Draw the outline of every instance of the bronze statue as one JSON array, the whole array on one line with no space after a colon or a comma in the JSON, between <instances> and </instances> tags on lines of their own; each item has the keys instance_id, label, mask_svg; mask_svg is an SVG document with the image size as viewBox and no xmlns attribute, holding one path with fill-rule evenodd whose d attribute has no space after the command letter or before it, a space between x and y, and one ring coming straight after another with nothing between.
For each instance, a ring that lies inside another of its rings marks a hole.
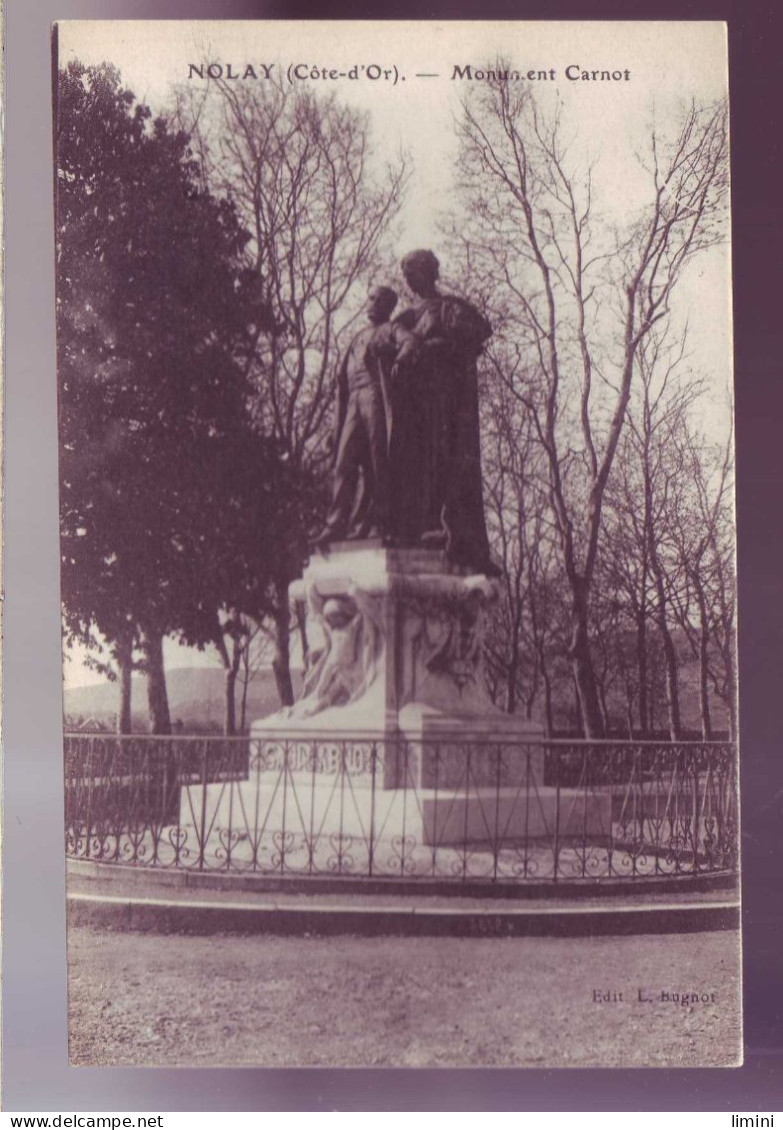
<instances>
[{"instance_id":1,"label":"bronze statue","mask_svg":"<svg viewBox=\"0 0 783 1130\"><path fill-rule=\"evenodd\" d=\"M370 324L354 337L345 354L337 374L337 405L335 433L335 457L332 482L332 500L325 526L314 544L321 547L337 540L383 537L389 534L389 439L392 423L392 406L388 379L397 349L395 327L388 322L397 300L397 293L389 287L377 287L368 296L367 313Z\"/></svg>"},{"instance_id":2,"label":"bronze statue","mask_svg":"<svg viewBox=\"0 0 783 1130\"><path fill-rule=\"evenodd\" d=\"M390 464L393 487L391 502L391 527L401 544L419 544L445 548L451 560L492 576L499 572L490 559L483 507L477 379L477 359L492 330L488 322L471 304L459 297L441 294L436 287L440 263L430 250L416 250L405 256L401 264L406 283L417 300L395 320L395 325L403 334L391 375L395 422L391 438Z\"/></svg>"},{"instance_id":3,"label":"bronze statue","mask_svg":"<svg viewBox=\"0 0 783 1130\"><path fill-rule=\"evenodd\" d=\"M492 329L480 313L463 298L441 294L437 289L439 262L431 251L418 249L402 260L403 276L417 300L391 323L389 319L398 297L388 286L371 290L366 307L370 325L354 337L338 370L336 432L331 505L325 526L315 543L320 549L338 540L380 537L393 544L445 549L450 559L479 573L499 574L490 557L483 510L476 361Z\"/></svg>"}]
</instances>

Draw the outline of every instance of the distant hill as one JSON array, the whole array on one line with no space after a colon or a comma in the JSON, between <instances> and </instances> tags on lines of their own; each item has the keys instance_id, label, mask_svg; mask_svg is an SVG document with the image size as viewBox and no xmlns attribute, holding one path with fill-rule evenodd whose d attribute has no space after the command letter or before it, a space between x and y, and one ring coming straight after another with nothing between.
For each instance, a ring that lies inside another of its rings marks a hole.
<instances>
[{"instance_id":1,"label":"distant hill","mask_svg":"<svg viewBox=\"0 0 783 1130\"><path fill-rule=\"evenodd\" d=\"M168 669L166 676L172 722L181 721L186 733L222 731L224 712L224 672L218 667L184 667ZM67 728L90 730L115 728L119 686L107 682L66 690L64 700ZM280 706L272 670L266 667L255 675L248 689L246 716L247 724L275 712ZM698 664L687 656L678 671L683 727L695 736L699 731ZM133 730L142 734L148 730L147 694L146 677L138 675L133 678ZM713 693L711 697L712 723L717 734L728 729L727 710ZM573 732L574 720L559 701L554 728L563 734ZM612 717L622 725L625 715L625 700L616 689L609 696ZM665 733L667 722L664 704L659 702L653 722L656 730ZM237 686L236 698L237 724L241 724L241 686ZM301 684L301 673L294 673L294 686L296 692Z\"/></svg>"},{"instance_id":2,"label":"distant hill","mask_svg":"<svg viewBox=\"0 0 783 1130\"><path fill-rule=\"evenodd\" d=\"M186 732L218 730L222 727L224 712L224 674L221 668L187 667L167 670L166 679L172 721L181 720ZM86 728L96 728L90 722L113 725L116 717L119 694L119 684L106 682L83 687L66 689L64 697L65 716L71 725L78 725L80 719ZM247 704L247 722L275 712L280 705L273 673L268 667L256 673L248 687ZM134 674L132 688L132 708L134 729L142 733L148 726L146 677ZM237 722L240 720L242 688L238 684L236 695ZM295 687L301 678L295 674Z\"/></svg>"}]
</instances>

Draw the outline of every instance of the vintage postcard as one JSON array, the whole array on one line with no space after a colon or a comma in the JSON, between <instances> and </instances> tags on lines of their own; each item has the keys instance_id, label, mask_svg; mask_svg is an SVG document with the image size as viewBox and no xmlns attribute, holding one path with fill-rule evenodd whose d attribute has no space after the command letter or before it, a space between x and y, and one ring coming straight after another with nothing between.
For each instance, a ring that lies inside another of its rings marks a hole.
<instances>
[{"instance_id":1,"label":"vintage postcard","mask_svg":"<svg viewBox=\"0 0 783 1130\"><path fill-rule=\"evenodd\" d=\"M63 22L55 29L56 258L71 1063L88 1065L323 1066L732 1066L742 1062L727 30L722 23L146 22Z\"/></svg>"}]
</instances>

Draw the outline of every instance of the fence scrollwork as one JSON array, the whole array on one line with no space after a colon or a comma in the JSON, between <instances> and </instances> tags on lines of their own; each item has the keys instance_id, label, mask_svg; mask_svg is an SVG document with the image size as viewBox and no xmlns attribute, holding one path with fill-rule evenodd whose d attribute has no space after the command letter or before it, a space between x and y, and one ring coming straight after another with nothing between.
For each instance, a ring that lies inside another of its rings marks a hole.
<instances>
[{"instance_id":1,"label":"fence scrollwork","mask_svg":"<svg viewBox=\"0 0 783 1130\"><path fill-rule=\"evenodd\" d=\"M738 862L737 755L731 742L612 742L608 741L480 742L457 735L432 743L341 737L264 740L205 737L157 737L68 734L65 740L66 853L70 858L149 868L286 875L335 875L505 883L590 882L612 878L643 882L648 879L734 873Z\"/></svg>"}]
</instances>

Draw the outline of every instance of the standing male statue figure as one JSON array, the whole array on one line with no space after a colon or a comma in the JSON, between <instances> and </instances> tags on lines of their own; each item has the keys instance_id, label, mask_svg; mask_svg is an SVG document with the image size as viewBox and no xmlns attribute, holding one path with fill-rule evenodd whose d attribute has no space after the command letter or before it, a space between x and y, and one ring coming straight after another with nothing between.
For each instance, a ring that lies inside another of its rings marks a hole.
<instances>
[{"instance_id":1,"label":"standing male statue figure","mask_svg":"<svg viewBox=\"0 0 783 1130\"><path fill-rule=\"evenodd\" d=\"M390 371L396 351L396 330L389 320L397 300L396 291L382 285L372 290L368 296L367 313L370 324L354 337L345 354L337 374L337 404L335 438L335 458L332 480L332 500L325 526L315 543L319 547L341 539L358 539L387 536L389 531L389 438L392 422L392 399L388 383Z\"/></svg>"},{"instance_id":2,"label":"standing male statue figure","mask_svg":"<svg viewBox=\"0 0 783 1130\"><path fill-rule=\"evenodd\" d=\"M402 272L416 300L395 320L400 342L391 376L395 421L391 439L390 465L393 485L391 527L401 544L420 544L445 548L451 560L491 576L499 573L491 561L484 516L480 452L477 359L492 329L484 317L467 300L438 292L439 261L430 250L415 250L402 259Z\"/></svg>"}]
</instances>

